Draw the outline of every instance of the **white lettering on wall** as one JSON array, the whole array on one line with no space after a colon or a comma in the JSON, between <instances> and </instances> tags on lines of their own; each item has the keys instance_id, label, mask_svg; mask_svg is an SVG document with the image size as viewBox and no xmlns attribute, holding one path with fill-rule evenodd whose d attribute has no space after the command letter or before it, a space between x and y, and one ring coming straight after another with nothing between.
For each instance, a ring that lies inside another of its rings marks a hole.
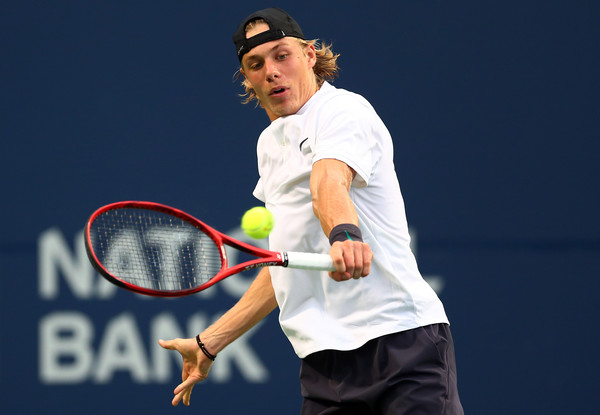
<instances>
[{"instance_id":1,"label":"white lettering on wall","mask_svg":"<svg viewBox=\"0 0 600 415\"><path fill-rule=\"evenodd\" d=\"M74 297L85 300L94 298L101 299L109 299L113 297L116 291L117 287L102 278L95 272L88 259L83 241L83 232L79 232L74 239L74 253L69 247L62 233L56 228L51 228L40 235L38 242L38 288L39 296L45 300L54 300L58 298L60 284L59 275L63 277Z\"/></svg>"},{"instance_id":2,"label":"white lettering on wall","mask_svg":"<svg viewBox=\"0 0 600 415\"><path fill-rule=\"evenodd\" d=\"M91 318L80 312L59 311L48 314L40 320L39 331L40 380L47 384L70 384L90 381L97 384L109 383L117 373L127 373L134 383L171 382L182 367L181 358L177 352L164 350L157 344L158 338L192 337L205 328L208 322L217 318L221 312L211 320L203 313L195 313L187 320L187 330L183 331L172 313L161 313L150 320L150 329L149 354L140 333L139 324L132 313L124 312L109 320L103 332L97 332ZM233 379L235 368L240 373L243 379L250 383L263 383L269 379L269 371L251 345L249 341L261 325L258 325L221 352L211 371L211 375L208 380L217 383L227 383ZM94 343L98 343L98 348L94 349Z\"/></svg>"},{"instance_id":3,"label":"white lettering on wall","mask_svg":"<svg viewBox=\"0 0 600 415\"><path fill-rule=\"evenodd\" d=\"M140 334L134 316L129 313L123 313L110 321L107 325L103 336L101 340L94 367L93 380L97 383L107 383L111 381L115 372L122 371L130 373L132 380L138 383L145 383L151 380L149 378L150 371L149 364Z\"/></svg>"},{"instance_id":4,"label":"white lettering on wall","mask_svg":"<svg viewBox=\"0 0 600 415\"><path fill-rule=\"evenodd\" d=\"M39 329L39 370L40 380L44 383L76 383L85 381L89 376L93 363L93 353L91 349L91 343L93 339L94 329L92 322L83 313L67 312L54 312L45 316L40 320Z\"/></svg>"}]
</instances>

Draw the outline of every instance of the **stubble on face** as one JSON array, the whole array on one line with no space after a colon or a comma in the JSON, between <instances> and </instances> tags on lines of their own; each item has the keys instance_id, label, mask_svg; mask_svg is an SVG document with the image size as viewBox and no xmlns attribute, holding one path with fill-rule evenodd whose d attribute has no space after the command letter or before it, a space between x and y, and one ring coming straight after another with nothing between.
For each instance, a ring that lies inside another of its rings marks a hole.
<instances>
[{"instance_id":1,"label":"stubble on face","mask_svg":"<svg viewBox=\"0 0 600 415\"><path fill-rule=\"evenodd\" d=\"M314 45L302 45L296 38L284 37L284 38L259 45L246 54L242 61L242 73L250 84L263 108L267 113L271 121L283 116L295 114L314 94L318 89L313 69L316 59ZM260 22L247 32L248 38L269 29L268 25Z\"/></svg>"}]
</instances>

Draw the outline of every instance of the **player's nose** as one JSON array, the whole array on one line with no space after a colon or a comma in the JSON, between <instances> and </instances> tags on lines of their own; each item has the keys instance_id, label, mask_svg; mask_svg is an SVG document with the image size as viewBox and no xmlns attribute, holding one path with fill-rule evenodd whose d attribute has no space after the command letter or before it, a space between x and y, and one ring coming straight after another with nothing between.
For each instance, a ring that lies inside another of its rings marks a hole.
<instances>
[{"instance_id":1,"label":"player's nose","mask_svg":"<svg viewBox=\"0 0 600 415\"><path fill-rule=\"evenodd\" d=\"M280 73L278 67L278 66L275 62L271 60L267 60L265 63L267 80L268 79L270 81L274 80L280 77Z\"/></svg>"}]
</instances>

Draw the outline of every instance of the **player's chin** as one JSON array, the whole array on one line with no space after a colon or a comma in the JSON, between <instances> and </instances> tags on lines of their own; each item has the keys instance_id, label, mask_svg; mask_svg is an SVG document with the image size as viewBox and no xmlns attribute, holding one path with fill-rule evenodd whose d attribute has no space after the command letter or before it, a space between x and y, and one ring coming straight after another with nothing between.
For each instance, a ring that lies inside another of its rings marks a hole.
<instances>
[{"instance_id":1,"label":"player's chin","mask_svg":"<svg viewBox=\"0 0 600 415\"><path fill-rule=\"evenodd\" d=\"M277 101L273 101L270 108L273 113L280 117L296 114L299 109L298 106L286 100L279 100Z\"/></svg>"}]
</instances>

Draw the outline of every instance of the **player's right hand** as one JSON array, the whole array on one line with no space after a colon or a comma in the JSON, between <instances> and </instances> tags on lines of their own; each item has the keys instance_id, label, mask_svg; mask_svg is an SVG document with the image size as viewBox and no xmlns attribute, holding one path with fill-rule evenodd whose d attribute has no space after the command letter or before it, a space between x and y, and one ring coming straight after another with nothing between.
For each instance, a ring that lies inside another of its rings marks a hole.
<instances>
[{"instance_id":1,"label":"player's right hand","mask_svg":"<svg viewBox=\"0 0 600 415\"><path fill-rule=\"evenodd\" d=\"M183 360L182 383L177 386L174 391L175 396L172 401L172 405L177 406L182 400L185 406L189 406L192 389L196 383L203 380L207 377L213 361L207 358L198 346L196 339L184 339L179 338L171 340L159 340L159 345L166 349L178 351L181 355Z\"/></svg>"}]
</instances>

